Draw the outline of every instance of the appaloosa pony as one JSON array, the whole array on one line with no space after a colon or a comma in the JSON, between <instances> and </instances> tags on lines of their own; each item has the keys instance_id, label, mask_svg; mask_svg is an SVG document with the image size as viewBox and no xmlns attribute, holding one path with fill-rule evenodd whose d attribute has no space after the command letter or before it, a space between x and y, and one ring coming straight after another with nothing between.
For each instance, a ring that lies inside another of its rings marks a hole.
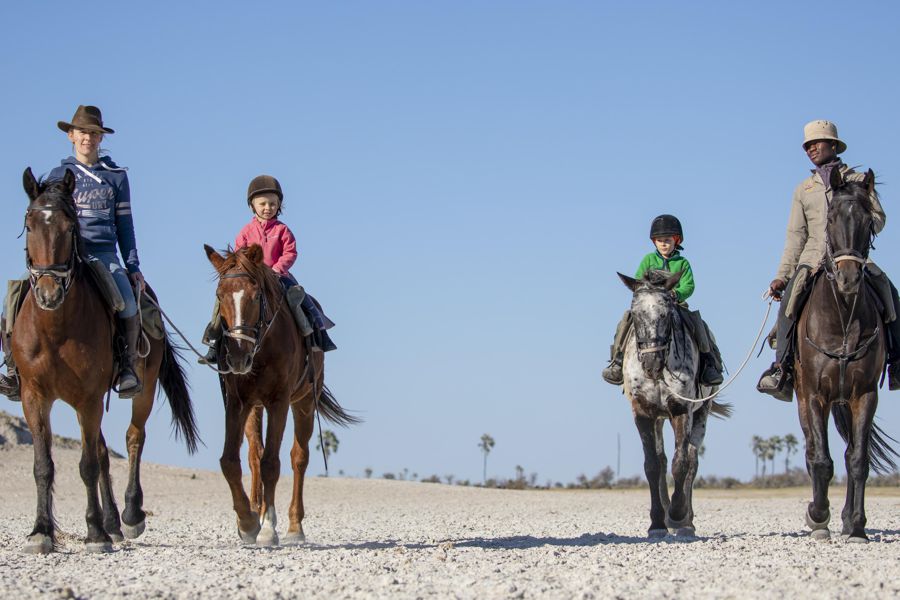
<instances>
[{"instance_id":1,"label":"appaloosa pony","mask_svg":"<svg viewBox=\"0 0 900 600\"><path fill-rule=\"evenodd\" d=\"M874 174L870 169L861 181L845 181L838 169L833 169L831 180L832 198L829 204L826 228L826 252L822 267L815 278L797 326L795 372L800 423L806 440L806 464L812 480L813 498L806 511L806 522L816 539L830 538L828 487L834 473L827 438L829 410L834 417L836 429L846 442L847 495L842 514L842 536L852 542L866 542L864 496L870 465L877 471L885 472L896 468L893 457L898 455L888 443L889 438L873 422L878 400L878 383L885 364L886 335L875 293L866 282L866 263L874 235L870 194L874 193Z\"/></svg>"},{"instance_id":2,"label":"appaloosa pony","mask_svg":"<svg viewBox=\"0 0 900 600\"><path fill-rule=\"evenodd\" d=\"M245 543L266 546L278 545L275 491L280 473L280 450L289 408L294 418L294 437L291 456L294 477L288 529L281 544L298 544L306 540L301 521L304 517L303 484L309 460L309 443L317 410L330 421L342 425L357 423L357 419L344 411L324 386L324 354L308 348L295 323L278 276L263 263L263 250L256 244L222 256L207 244L205 251L219 278L216 294L221 306L223 337L219 358L225 401L225 440L220 465L231 491L240 539ZM242 482L240 450L244 435L248 437L251 478L251 499L247 497ZM262 440L262 409L267 413L266 438Z\"/></svg>"},{"instance_id":3,"label":"appaloosa pony","mask_svg":"<svg viewBox=\"0 0 900 600\"><path fill-rule=\"evenodd\" d=\"M53 513L52 494L55 468L51 455L50 411L54 402L60 398L76 410L82 434L80 473L87 491L87 531L86 546L89 551L109 551L112 541L125 537L135 538L144 531L143 493L140 483L140 459L145 439L145 428L159 380L169 400L176 434L183 436L190 452L195 452L198 439L191 402L181 366L168 339L150 339L149 355L136 367L143 382L143 391L132 399L132 419L126 437L130 469L125 508L120 519L110 481L108 449L101 430L104 397L114 378L114 317L88 270L73 197L75 178L68 170L62 181L40 184L28 168L24 174L24 187L30 201L25 217L26 259L32 286L24 299L12 332L12 352L19 371L23 411L34 440L34 475L37 488L37 517L24 549L28 553L47 553L56 548L56 527Z\"/></svg>"},{"instance_id":4,"label":"appaloosa pony","mask_svg":"<svg viewBox=\"0 0 900 600\"><path fill-rule=\"evenodd\" d=\"M650 270L640 281L618 273L623 282L633 293L631 308L633 330L626 343L623 361L624 391L630 402L644 451L644 468L651 494L650 525L648 532L650 537L664 537L669 531L681 536L694 536L692 489L698 466L698 453L704 439L708 414L730 417L730 406L710 400L695 403L679 399L675 394L688 398L703 398L717 390L698 385L699 352L686 319L682 316L671 291L681 278L682 272L671 273L661 270ZM675 452L672 468L674 490L670 501L667 484L667 459L664 448L663 421L670 420L674 432Z\"/></svg>"}]
</instances>

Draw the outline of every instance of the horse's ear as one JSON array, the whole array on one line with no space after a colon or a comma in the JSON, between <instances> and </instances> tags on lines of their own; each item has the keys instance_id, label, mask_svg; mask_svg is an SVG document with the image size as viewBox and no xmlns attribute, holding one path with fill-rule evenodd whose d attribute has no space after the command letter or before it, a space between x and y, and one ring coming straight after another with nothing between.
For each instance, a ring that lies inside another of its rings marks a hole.
<instances>
[{"instance_id":1,"label":"horse's ear","mask_svg":"<svg viewBox=\"0 0 900 600\"><path fill-rule=\"evenodd\" d=\"M30 201L34 201L40 194L40 186L33 174L31 168L27 167L23 174L23 186Z\"/></svg>"},{"instance_id":2,"label":"horse's ear","mask_svg":"<svg viewBox=\"0 0 900 600\"><path fill-rule=\"evenodd\" d=\"M76 178L74 173L70 170L66 169L62 182L68 195L73 195L76 185Z\"/></svg>"},{"instance_id":3,"label":"horse's ear","mask_svg":"<svg viewBox=\"0 0 900 600\"><path fill-rule=\"evenodd\" d=\"M209 260L214 267L218 271L225 259L213 248L211 246L204 244L204 249Z\"/></svg>"},{"instance_id":4,"label":"horse's ear","mask_svg":"<svg viewBox=\"0 0 900 600\"><path fill-rule=\"evenodd\" d=\"M665 281L663 285L666 290L672 290L678 283L682 277L685 271L678 271L669 276Z\"/></svg>"},{"instance_id":5,"label":"horse's ear","mask_svg":"<svg viewBox=\"0 0 900 600\"><path fill-rule=\"evenodd\" d=\"M263 251L260 245L256 244L251 244L247 249L245 254L250 261L257 264L263 262Z\"/></svg>"},{"instance_id":6,"label":"horse's ear","mask_svg":"<svg viewBox=\"0 0 900 600\"><path fill-rule=\"evenodd\" d=\"M638 280L631 277L625 275L619 272L616 273L627 288L634 292L640 284Z\"/></svg>"},{"instance_id":7,"label":"horse's ear","mask_svg":"<svg viewBox=\"0 0 900 600\"><path fill-rule=\"evenodd\" d=\"M873 170L869 169L866 173L863 180L863 184L866 188L868 193L870 196L873 194L875 187L875 175Z\"/></svg>"},{"instance_id":8,"label":"horse's ear","mask_svg":"<svg viewBox=\"0 0 900 600\"><path fill-rule=\"evenodd\" d=\"M829 183L830 189L835 190L841 188L844 184L844 179L842 174L839 168L836 167L832 169L830 176L830 181Z\"/></svg>"}]
</instances>

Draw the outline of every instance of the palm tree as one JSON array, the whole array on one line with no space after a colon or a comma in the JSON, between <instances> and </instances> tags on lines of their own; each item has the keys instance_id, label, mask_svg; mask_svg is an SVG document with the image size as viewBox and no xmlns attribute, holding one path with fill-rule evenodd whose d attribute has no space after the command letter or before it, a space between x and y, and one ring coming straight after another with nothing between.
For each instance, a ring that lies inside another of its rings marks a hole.
<instances>
[{"instance_id":1,"label":"palm tree","mask_svg":"<svg viewBox=\"0 0 900 600\"><path fill-rule=\"evenodd\" d=\"M325 457L326 462L330 455L337 452L339 444L339 440L332 430L324 430L321 437L321 441L317 443L316 448L317 451L322 451Z\"/></svg>"},{"instance_id":2,"label":"palm tree","mask_svg":"<svg viewBox=\"0 0 900 600\"><path fill-rule=\"evenodd\" d=\"M769 443L770 447L768 457L772 464L771 474L775 476L775 467L774 460L778 453L779 453L783 450L784 446L783 438L777 435L769 438Z\"/></svg>"},{"instance_id":3,"label":"palm tree","mask_svg":"<svg viewBox=\"0 0 900 600\"><path fill-rule=\"evenodd\" d=\"M787 434L783 439L785 447L785 473L788 473L789 469L789 462L790 456L794 453L796 453L799 442L797 438L792 434Z\"/></svg>"},{"instance_id":4,"label":"palm tree","mask_svg":"<svg viewBox=\"0 0 900 600\"><path fill-rule=\"evenodd\" d=\"M761 437L757 435L754 435L751 440L751 446L753 453L755 457L755 477L759 478L759 461L762 454L762 449L763 441Z\"/></svg>"},{"instance_id":5,"label":"palm tree","mask_svg":"<svg viewBox=\"0 0 900 600\"><path fill-rule=\"evenodd\" d=\"M481 440L478 446L484 454L483 473L483 484L486 483L486 473L487 457L491 450L495 445L495 440L488 434L486 433L481 436Z\"/></svg>"}]
</instances>

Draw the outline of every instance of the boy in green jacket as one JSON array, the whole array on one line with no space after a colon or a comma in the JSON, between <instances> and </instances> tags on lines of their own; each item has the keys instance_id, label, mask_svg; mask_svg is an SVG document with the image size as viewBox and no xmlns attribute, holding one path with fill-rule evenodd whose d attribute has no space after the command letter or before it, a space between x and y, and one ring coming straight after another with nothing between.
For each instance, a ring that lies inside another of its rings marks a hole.
<instances>
[{"instance_id":1,"label":"boy in green jacket","mask_svg":"<svg viewBox=\"0 0 900 600\"><path fill-rule=\"evenodd\" d=\"M679 220L671 215L660 215L654 219L651 225L650 237L657 250L646 255L638 267L635 278L640 280L649 270L664 270L672 272L683 272L682 277L672 291L692 330L700 351L700 383L706 386L720 385L723 381L721 361L713 338L698 311L688 311L686 300L694 293L695 285L690 262L678 253L682 248L680 244L683 239L683 231ZM630 309L624 315L617 328L611 351L610 363L603 371L602 375L605 381L614 385L623 385L622 364L625 344L632 323Z\"/></svg>"}]
</instances>

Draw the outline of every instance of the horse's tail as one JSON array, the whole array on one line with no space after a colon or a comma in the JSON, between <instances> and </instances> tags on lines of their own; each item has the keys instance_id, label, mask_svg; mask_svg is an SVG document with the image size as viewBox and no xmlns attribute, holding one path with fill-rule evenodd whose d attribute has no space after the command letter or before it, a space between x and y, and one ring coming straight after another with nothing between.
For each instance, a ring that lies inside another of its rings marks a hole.
<instances>
[{"instance_id":1,"label":"horse's tail","mask_svg":"<svg viewBox=\"0 0 900 600\"><path fill-rule=\"evenodd\" d=\"M318 409L321 415L331 422L338 425L347 426L361 423L362 419L351 414L341 407L336 399L327 386L324 385L318 402Z\"/></svg>"},{"instance_id":2,"label":"horse's tail","mask_svg":"<svg viewBox=\"0 0 900 600\"><path fill-rule=\"evenodd\" d=\"M710 412L712 415L722 419L726 419L731 417L733 413L733 405L730 403L723 403L713 400L711 403Z\"/></svg>"},{"instance_id":3,"label":"horse's tail","mask_svg":"<svg viewBox=\"0 0 900 600\"><path fill-rule=\"evenodd\" d=\"M159 381L168 399L172 415L172 422L176 438L183 437L189 453L194 454L198 448L198 442L203 442L199 437L193 408L188 386L181 361L181 356L177 349L172 345L167 333L163 339L164 346Z\"/></svg>"},{"instance_id":4,"label":"horse's tail","mask_svg":"<svg viewBox=\"0 0 900 600\"><path fill-rule=\"evenodd\" d=\"M890 443L898 441L886 433L878 425L873 422L870 434L869 453L870 464L874 471L881 474L890 473L896 470L897 466L894 458L900 456ZM852 418L849 406L845 404L832 404L832 412L836 429L844 441L849 443L850 439Z\"/></svg>"}]
</instances>

